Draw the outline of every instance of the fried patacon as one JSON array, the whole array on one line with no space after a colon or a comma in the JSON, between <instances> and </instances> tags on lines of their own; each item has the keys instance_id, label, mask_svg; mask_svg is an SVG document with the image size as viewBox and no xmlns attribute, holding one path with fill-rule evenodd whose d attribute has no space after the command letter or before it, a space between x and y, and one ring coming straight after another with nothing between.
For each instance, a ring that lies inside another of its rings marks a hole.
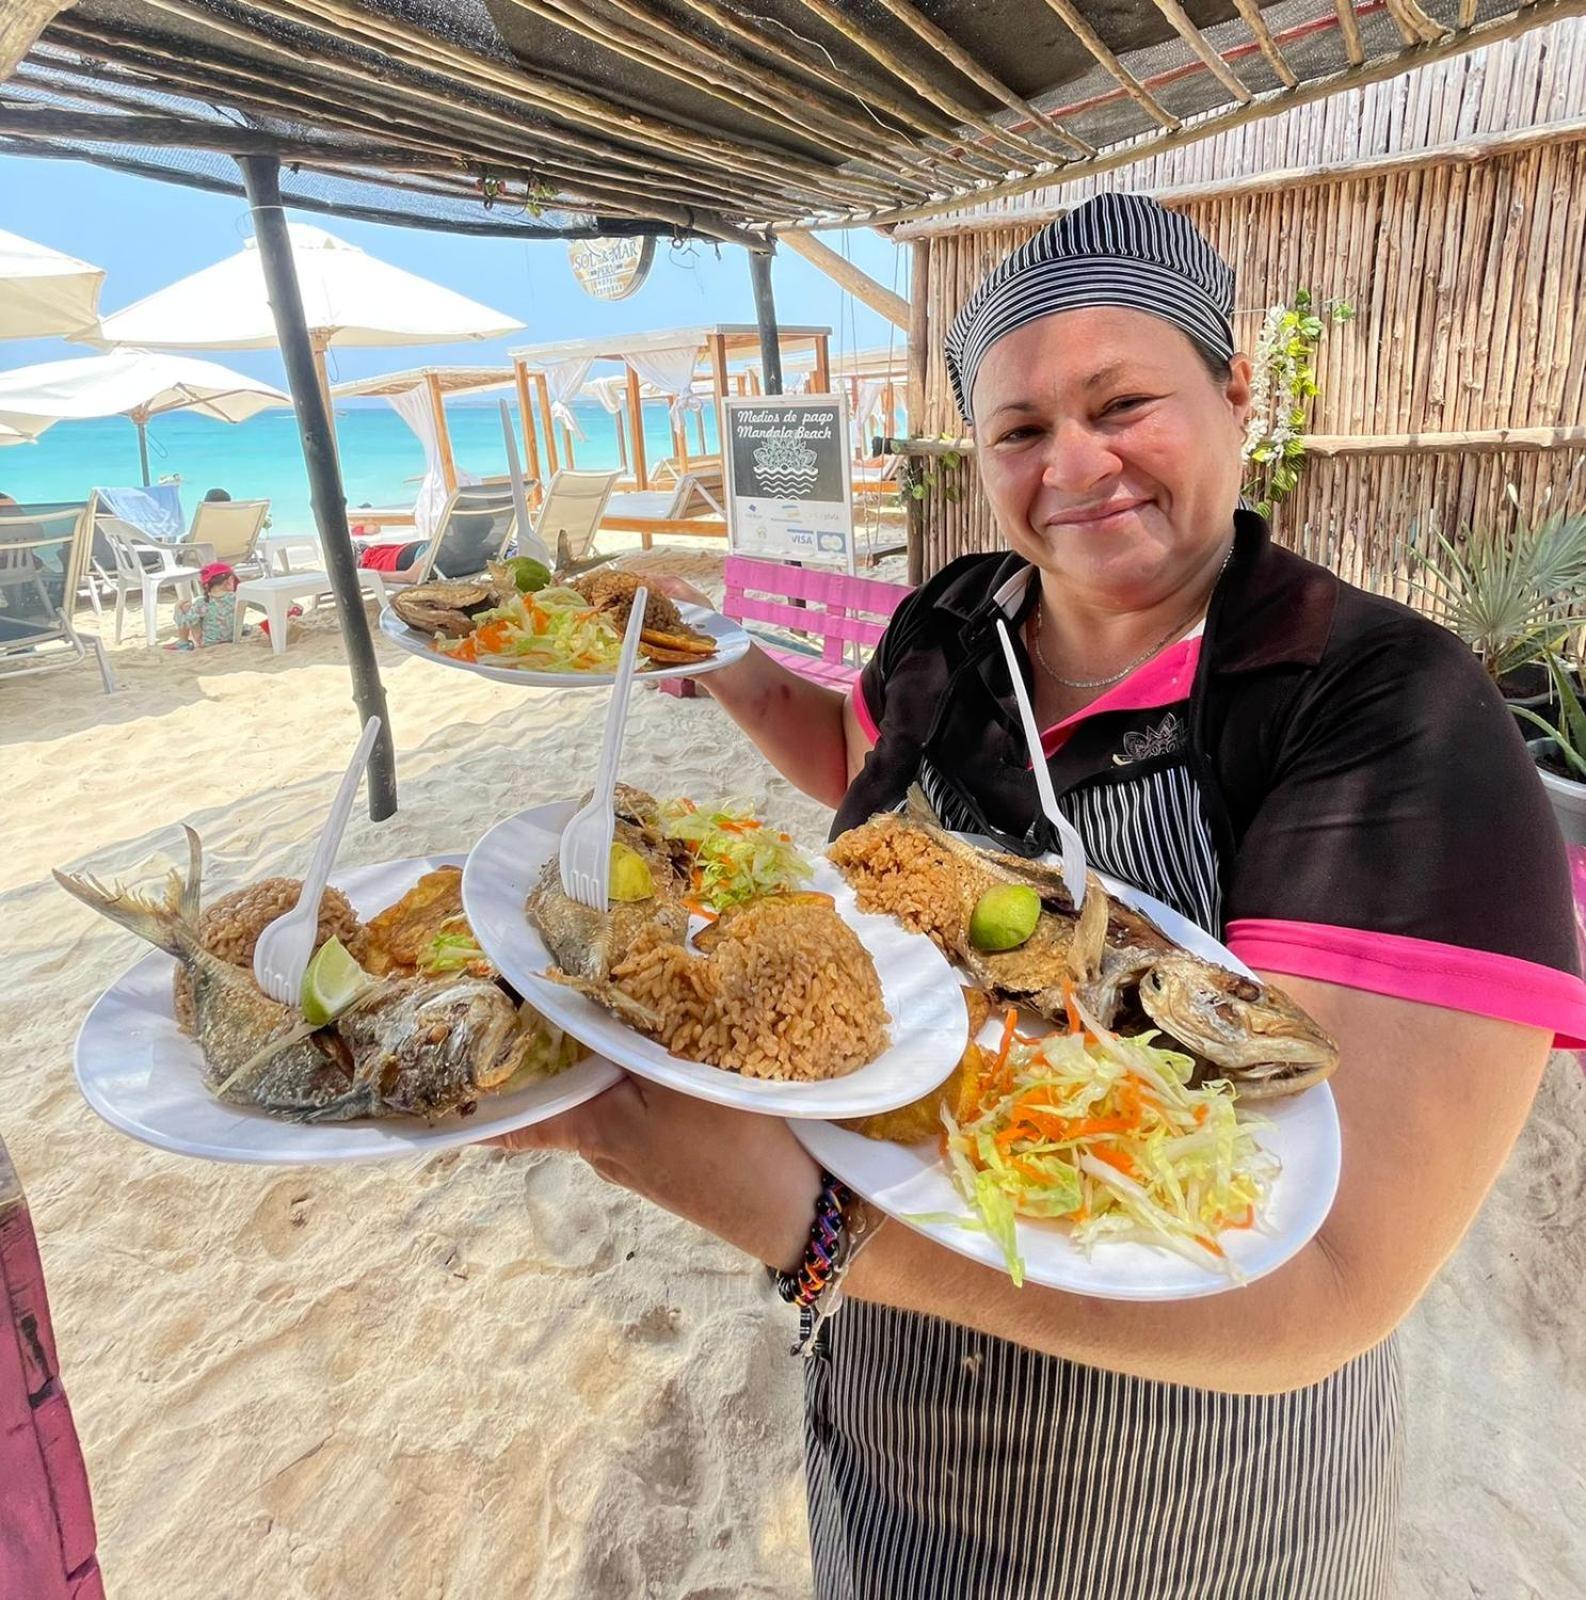
<instances>
[{"instance_id":1,"label":"fried patacon","mask_svg":"<svg viewBox=\"0 0 1586 1600\"><path fill-rule=\"evenodd\" d=\"M401 899L371 919L366 929L361 964L375 976L408 976L417 972L423 957L447 923L455 924L448 932L459 931L467 925L462 921L461 868L446 865L424 875Z\"/></svg>"}]
</instances>

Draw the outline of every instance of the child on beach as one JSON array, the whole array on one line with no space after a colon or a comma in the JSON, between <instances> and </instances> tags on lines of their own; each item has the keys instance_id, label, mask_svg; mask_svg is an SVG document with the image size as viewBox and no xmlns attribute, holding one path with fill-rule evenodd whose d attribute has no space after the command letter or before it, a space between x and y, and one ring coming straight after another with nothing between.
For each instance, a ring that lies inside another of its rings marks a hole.
<instances>
[{"instance_id":1,"label":"child on beach","mask_svg":"<svg viewBox=\"0 0 1586 1600\"><path fill-rule=\"evenodd\" d=\"M179 638L164 647L170 650L190 650L233 641L238 581L234 569L225 562L213 562L201 568L198 575L202 595L188 602L178 602L175 613Z\"/></svg>"}]
</instances>

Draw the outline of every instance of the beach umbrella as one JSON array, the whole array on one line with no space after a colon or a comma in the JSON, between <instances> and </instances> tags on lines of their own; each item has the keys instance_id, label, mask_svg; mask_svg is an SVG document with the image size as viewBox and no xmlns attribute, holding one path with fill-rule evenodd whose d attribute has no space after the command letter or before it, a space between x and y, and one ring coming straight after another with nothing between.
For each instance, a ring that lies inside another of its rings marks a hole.
<instances>
[{"instance_id":1,"label":"beach umbrella","mask_svg":"<svg viewBox=\"0 0 1586 1600\"><path fill-rule=\"evenodd\" d=\"M430 281L393 266L317 227L289 222L287 231L321 388L328 395L324 352L331 347L394 347L492 339L520 329L524 324ZM256 240L248 240L241 251L101 320L97 331L84 336L95 343L170 349L268 349L277 345L277 332Z\"/></svg>"},{"instance_id":2,"label":"beach umbrella","mask_svg":"<svg viewBox=\"0 0 1586 1600\"><path fill-rule=\"evenodd\" d=\"M151 417L183 409L226 422L241 422L264 410L292 405L288 393L207 360L136 349L117 349L106 354L45 363L0 373L0 428L33 438L57 421L125 416L137 426L144 484L150 482L146 428Z\"/></svg>"},{"instance_id":3,"label":"beach umbrella","mask_svg":"<svg viewBox=\"0 0 1586 1600\"><path fill-rule=\"evenodd\" d=\"M80 334L94 326L104 270L0 229L0 339Z\"/></svg>"}]
</instances>

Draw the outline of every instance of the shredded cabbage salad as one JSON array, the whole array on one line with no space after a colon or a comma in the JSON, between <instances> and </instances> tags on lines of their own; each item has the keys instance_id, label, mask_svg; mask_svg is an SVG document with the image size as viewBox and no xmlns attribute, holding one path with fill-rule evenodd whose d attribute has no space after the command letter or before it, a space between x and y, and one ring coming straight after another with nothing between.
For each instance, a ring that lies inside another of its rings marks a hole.
<instances>
[{"instance_id":1,"label":"shredded cabbage salad","mask_svg":"<svg viewBox=\"0 0 1586 1600\"><path fill-rule=\"evenodd\" d=\"M497 971L487 954L478 944L464 916L449 917L442 925L428 947L420 954L417 965L425 975L436 976L459 971L468 971L472 976L493 977Z\"/></svg>"},{"instance_id":2,"label":"shredded cabbage salad","mask_svg":"<svg viewBox=\"0 0 1586 1600\"><path fill-rule=\"evenodd\" d=\"M1101 1241L1134 1240L1162 1246L1208 1268L1236 1274L1216 1236L1224 1230L1253 1227L1280 1165L1235 1115L1234 1088L1220 1079L1190 1089L1194 1061L1180 1052L1153 1046L1154 1033L1122 1038L1094 1023L1070 1000L1071 1032L1030 1040L1016 1033L1017 1012L1007 1012L1001 1049L994 1058L972 1046L956 1110L942 1106L947 1161L956 1187L976 1214L961 1224L982 1228L1000 1245L1014 1284L1023 1284L1024 1268L1016 1240L1015 1217L1062 1219L1086 1254Z\"/></svg>"},{"instance_id":3,"label":"shredded cabbage salad","mask_svg":"<svg viewBox=\"0 0 1586 1600\"><path fill-rule=\"evenodd\" d=\"M813 874L813 867L794 844L789 834L764 826L752 805L728 803L707 812L685 798L661 802L660 810L665 837L685 842L694 853L692 894L699 907L716 913L762 896L792 891Z\"/></svg>"},{"instance_id":4,"label":"shredded cabbage salad","mask_svg":"<svg viewBox=\"0 0 1586 1600\"><path fill-rule=\"evenodd\" d=\"M474 630L461 640L437 639L433 648L451 658L484 665L553 672L614 672L621 652L622 637L608 618L576 591L563 587L550 587L531 594L516 595L504 605L479 613Z\"/></svg>"},{"instance_id":5,"label":"shredded cabbage salad","mask_svg":"<svg viewBox=\"0 0 1586 1600\"><path fill-rule=\"evenodd\" d=\"M524 1002L519 1011L519 1027L533 1035L533 1040L522 1065L495 1093L510 1092L531 1082L558 1074L575 1064L587 1053L586 1047Z\"/></svg>"}]
</instances>

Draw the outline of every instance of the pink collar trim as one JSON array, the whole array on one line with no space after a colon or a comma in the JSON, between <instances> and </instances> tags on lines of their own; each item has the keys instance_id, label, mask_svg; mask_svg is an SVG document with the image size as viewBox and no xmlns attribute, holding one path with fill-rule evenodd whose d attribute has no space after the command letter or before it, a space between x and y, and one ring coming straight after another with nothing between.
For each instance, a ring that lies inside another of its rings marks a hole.
<instances>
[{"instance_id":1,"label":"pink collar trim","mask_svg":"<svg viewBox=\"0 0 1586 1600\"><path fill-rule=\"evenodd\" d=\"M1096 700L1042 732L1042 749L1049 757L1063 745L1074 728L1089 717L1114 711L1148 709L1168 706L1188 698L1195 677L1203 634L1199 631L1160 652Z\"/></svg>"}]
</instances>

